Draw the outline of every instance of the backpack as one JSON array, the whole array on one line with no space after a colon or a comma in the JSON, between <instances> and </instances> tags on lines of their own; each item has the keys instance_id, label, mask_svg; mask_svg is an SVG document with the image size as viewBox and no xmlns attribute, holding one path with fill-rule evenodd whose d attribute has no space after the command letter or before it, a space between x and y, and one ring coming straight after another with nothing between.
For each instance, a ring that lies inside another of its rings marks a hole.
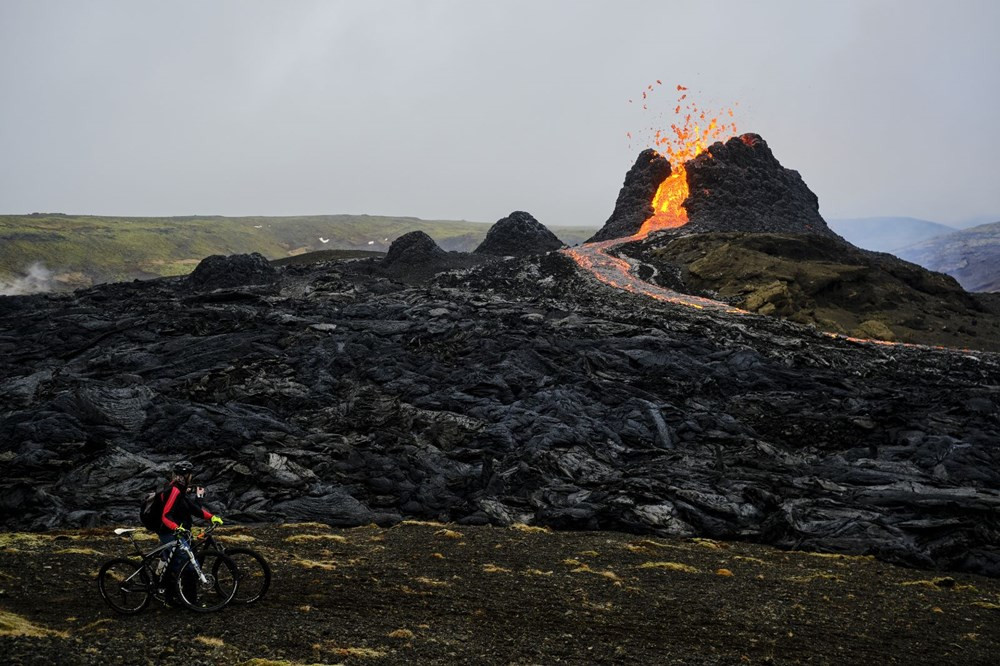
<instances>
[{"instance_id":1,"label":"backpack","mask_svg":"<svg viewBox=\"0 0 1000 666\"><path fill-rule=\"evenodd\" d=\"M140 507L139 516L141 524L148 530L154 532L158 532L162 523L162 516L165 502L163 491L149 493L140 503Z\"/></svg>"}]
</instances>

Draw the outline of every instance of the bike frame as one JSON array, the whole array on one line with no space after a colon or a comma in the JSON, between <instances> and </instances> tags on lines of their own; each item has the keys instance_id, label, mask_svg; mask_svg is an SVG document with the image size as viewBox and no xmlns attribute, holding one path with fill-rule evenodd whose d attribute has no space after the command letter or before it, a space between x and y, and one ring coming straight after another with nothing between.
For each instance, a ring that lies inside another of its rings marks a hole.
<instances>
[{"instance_id":1,"label":"bike frame","mask_svg":"<svg viewBox=\"0 0 1000 666\"><path fill-rule=\"evenodd\" d=\"M129 539L136 553L141 559L141 568L136 570L135 574L129 577L129 580L144 569L152 569L149 563L166 549L182 550L188 557L201 583L205 585L208 581L188 540L179 537L173 541L158 546L147 553L143 553L136 541L133 532L128 532ZM167 568L173 559L177 552L171 554L167 561ZM207 530L205 534L209 540L211 530Z\"/></svg>"}]
</instances>

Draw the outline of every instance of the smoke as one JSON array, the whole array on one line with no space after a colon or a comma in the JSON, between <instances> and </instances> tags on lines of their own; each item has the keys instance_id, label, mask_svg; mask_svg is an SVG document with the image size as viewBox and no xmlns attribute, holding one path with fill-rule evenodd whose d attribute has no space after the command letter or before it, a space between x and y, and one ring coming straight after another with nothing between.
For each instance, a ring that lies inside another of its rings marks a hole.
<instances>
[{"instance_id":1,"label":"smoke","mask_svg":"<svg viewBox=\"0 0 1000 666\"><path fill-rule=\"evenodd\" d=\"M26 270L24 276L9 278L0 278L0 296L7 296L31 294L52 291L52 271L48 270L41 262L34 262Z\"/></svg>"}]
</instances>

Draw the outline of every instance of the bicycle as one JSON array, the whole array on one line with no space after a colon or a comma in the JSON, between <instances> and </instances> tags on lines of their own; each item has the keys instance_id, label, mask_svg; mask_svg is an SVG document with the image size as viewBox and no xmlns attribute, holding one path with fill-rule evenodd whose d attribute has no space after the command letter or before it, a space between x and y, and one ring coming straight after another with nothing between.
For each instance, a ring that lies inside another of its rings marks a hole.
<instances>
[{"instance_id":1,"label":"bicycle","mask_svg":"<svg viewBox=\"0 0 1000 666\"><path fill-rule=\"evenodd\" d=\"M196 557L201 558L203 554L217 553L229 558L236 564L238 588L230 603L248 605L259 601L268 591L271 580L271 569L265 558L258 552L252 549L240 546L231 548L224 547L208 530L195 536L194 550ZM221 565L221 560L217 560L212 569Z\"/></svg>"},{"instance_id":2,"label":"bicycle","mask_svg":"<svg viewBox=\"0 0 1000 666\"><path fill-rule=\"evenodd\" d=\"M230 558L220 552L207 553L199 560L186 539L178 539L143 553L132 534L144 528L118 528L113 531L119 537L127 535L140 561L127 557L114 558L103 565L98 575L98 586L103 599L115 611L124 614L137 614L146 608L153 597L166 602L167 586L173 584L176 597L184 607L200 612L210 612L219 610L227 605L235 595L239 584L237 566ZM174 557L187 557L171 582L169 570ZM171 550L167 563L161 556L167 549ZM204 532L210 534L214 526Z\"/></svg>"}]
</instances>

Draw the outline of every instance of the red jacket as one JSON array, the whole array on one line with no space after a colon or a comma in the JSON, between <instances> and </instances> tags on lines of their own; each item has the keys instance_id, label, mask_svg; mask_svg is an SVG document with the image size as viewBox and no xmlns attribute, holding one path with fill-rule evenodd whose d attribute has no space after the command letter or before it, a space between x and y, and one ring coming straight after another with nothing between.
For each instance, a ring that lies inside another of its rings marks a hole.
<instances>
[{"instance_id":1,"label":"red jacket","mask_svg":"<svg viewBox=\"0 0 1000 666\"><path fill-rule=\"evenodd\" d=\"M166 529L160 532L172 533L180 525L190 530L193 517L199 515L206 520L210 520L214 516L188 495L186 486L175 481L164 491L166 495L163 512L161 519L162 527Z\"/></svg>"}]
</instances>

